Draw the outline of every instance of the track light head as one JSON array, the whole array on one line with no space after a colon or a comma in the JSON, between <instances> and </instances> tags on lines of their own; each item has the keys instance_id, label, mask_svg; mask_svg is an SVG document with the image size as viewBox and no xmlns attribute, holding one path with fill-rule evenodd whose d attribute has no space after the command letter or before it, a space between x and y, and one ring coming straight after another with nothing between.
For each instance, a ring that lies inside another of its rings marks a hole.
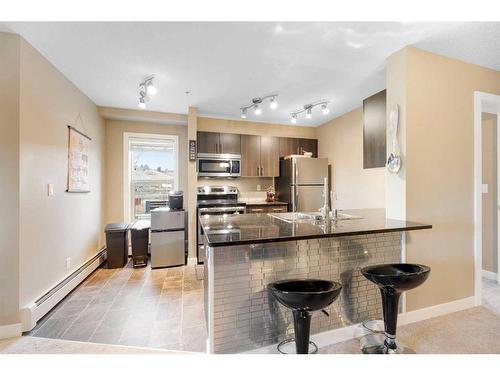
<instances>
[{"instance_id":1,"label":"track light head","mask_svg":"<svg viewBox=\"0 0 500 375\"><path fill-rule=\"evenodd\" d=\"M274 110L278 107L278 103L277 102L276 97L272 96L274 97L271 97L270 102L270 107L273 111Z\"/></svg>"},{"instance_id":2,"label":"track light head","mask_svg":"<svg viewBox=\"0 0 500 375\"><path fill-rule=\"evenodd\" d=\"M151 78L146 79L144 83L146 91L148 95L154 95L157 93L157 89L154 85L153 80L154 77L149 77Z\"/></svg>"},{"instance_id":3,"label":"track light head","mask_svg":"<svg viewBox=\"0 0 500 375\"><path fill-rule=\"evenodd\" d=\"M248 118L247 117L247 110L246 108L242 108L241 114L241 118L244 119Z\"/></svg>"},{"instance_id":4,"label":"track light head","mask_svg":"<svg viewBox=\"0 0 500 375\"><path fill-rule=\"evenodd\" d=\"M307 119L311 119L312 117L312 112L311 108L308 108L306 111L306 117Z\"/></svg>"},{"instance_id":5,"label":"track light head","mask_svg":"<svg viewBox=\"0 0 500 375\"><path fill-rule=\"evenodd\" d=\"M291 120L291 124L292 122L293 124L297 123L297 114L292 114Z\"/></svg>"},{"instance_id":6,"label":"track light head","mask_svg":"<svg viewBox=\"0 0 500 375\"><path fill-rule=\"evenodd\" d=\"M327 106L327 103L324 103L322 106L322 111L323 115L325 115L329 114L330 110Z\"/></svg>"},{"instance_id":7,"label":"track light head","mask_svg":"<svg viewBox=\"0 0 500 375\"><path fill-rule=\"evenodd\" d=\"M141 109L145 109L146 107L145 100L143 96L142 95L139 99L139 102L138 107Z\"/></svg>"},{"instance_id":8,"label":"track light head","mask_svg":"<svg viewBox=\"0 0 500 375\"><path fill-rule=\"evenodd\" d=\"M255 115L260 115L262 114L262 110L260 109L258 104L255 104L254 107L254 111Z\"/></svg>"}]
</instances>

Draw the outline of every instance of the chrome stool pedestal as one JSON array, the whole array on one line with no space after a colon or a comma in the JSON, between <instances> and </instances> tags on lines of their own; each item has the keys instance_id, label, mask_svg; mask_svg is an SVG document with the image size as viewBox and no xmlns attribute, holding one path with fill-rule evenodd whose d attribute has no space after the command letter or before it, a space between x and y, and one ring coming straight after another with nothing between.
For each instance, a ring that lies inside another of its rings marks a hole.
<instances>
[{"instance_id":1,"label":"chrome stool pedestal","mask_svg":"<svg viewBox=\"0 0 500 375\"><path fill-rule=\"evenodd\" d=\"M366 354L391 354L414 353L415 352L396 341L396 333L399 301L401 294L405 291L413 289L419 286L426 281L430 272L430 268L424 265L400 263L398 264L385 264L370 266L361 269L361 273L370 281L374 283L379 287L382 298L384 328L384 332L375 332L364 337L360 341L361 347L361 351Z\"/></svg>"}]
</instances>

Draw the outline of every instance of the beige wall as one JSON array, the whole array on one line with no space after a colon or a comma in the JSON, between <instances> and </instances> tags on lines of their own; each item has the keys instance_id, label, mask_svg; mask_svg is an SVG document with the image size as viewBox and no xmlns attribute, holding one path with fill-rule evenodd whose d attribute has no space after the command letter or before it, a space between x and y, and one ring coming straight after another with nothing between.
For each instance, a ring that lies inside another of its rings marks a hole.
<instances>
[{"instance_id":1,"label":"beige wall","mask_svg":"<svg viewBox=\"0 0 500 375\"><path fill-rule=\"evenodd\" d=\"M497 273L498 261L497 234L498 230L497 223L497 213L498 211L497 196L497 117L498 116L484 113L482 117L482 183L488 185L488 193L482 193L482 269L491 272Z\"/></svg>"},{"instance_id":2,"label":"beige wall","mask_svg":"<svg viewBox=\"0 0 500 375\"><path fill-rule=\"evenodd\" d=\"M20 276L20 302L21 308L39 297L97 253L103 244L104 161L104 122L98 114L96 105L57 70L39 53L25 41L21 39L20 88ZM67 125L71 125L91 136L90 171L91 192L84 194L65 193L67 178L68 132ZM55 195L48 197L47 192L48 183L54 184ZM66 257L72 258L70 270L66 268Z\"/></svg>"},{"instance_id":3,"label":"beige wall","mask_svg":"<svg viewBox=\"0 0 500 375\"><path fill-rule=\"evenodd\" d=\"M316 138L315 128L311 127L295 126L247 121L230 120L213 118L198 117L197 126L197 131L203 131L222 132L240 134L265 135L283 137L306 138Z\"/></svg>"},{"instance_id":4,"label":"beige wall","mask_svg":"<svg viewBox=\"0 0 500 375\"><path fill-rule=\"evenodd\" d=\"M344 115L330 121L317 128L318 148L318 156L328 158L332 171L332 178L331 185L336 194L337 200L333 202L335 208L385 208L385 168L379 168L363 169L363 112L361 107Z\"/></svg>"},{"instance_id":5,"label":"beige wall","mask_svg":"<svg viewBox=\"0 0 500 375\"><path fill-rule=\"evenodd\" d=\"M430 265L432 270L428 282L408 293L407 309L412 310L472 296L474 267L473 248L473 142L474 90L500 94L500 72L495 71L408 47L389 58L386 71L389 109L394 102L402 105L402 119L404 151L403 162L406 167L404 199L398 203L406 208L406 219L432 224L434 229L410 232L406 238L407 261ZM394 181L387 180L388 188L394 187Z\"/></svg>"},{"instance_id":6,"label":"beige wall","mask_svg":"<svg viewBox=\"0 0 500 375\"><path fill-rule=\"evenodd\" d=\"M179 137L179 189L185 191L187 190L187 125L179 125L155 124L147 122L135 122L119 120L107 120L105 128L106 130L105 155L106 165L106 212L105 219L106 223L124 221L124 215L123 174L124 169L123 150L124 132L174 135Z\"/></svg>"},{"instance_id":7,"label":"beige wall","mask_svg":"<svg viewBox=\"0 0 500 375\"><path fill-rule=\"evenodd\" d=\"M19 307L19 111L20 39L17 35L4 33L0 33L0 101L1 105L0 114L0 195L1 199L0 222L0 326L19 323L19 317L18 313Z\"/></svg>"}]
</instances>

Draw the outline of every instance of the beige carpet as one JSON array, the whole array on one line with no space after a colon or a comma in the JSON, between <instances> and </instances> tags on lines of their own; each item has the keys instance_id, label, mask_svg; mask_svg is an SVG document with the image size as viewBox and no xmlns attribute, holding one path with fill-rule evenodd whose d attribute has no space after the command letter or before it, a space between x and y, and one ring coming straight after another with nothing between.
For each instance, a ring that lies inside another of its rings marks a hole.
<instances>
[{"instance_id":1,"label":"beige carpet","mask_svg":"<svg viewBox=\"0 0 500 375\"><path fill-rule=\"evenodd\" d=\"M190 352L182 352L158 349L102 344L80 342L56 339L50 339L26 336L9 339L0 340L0 354L187 354Z\"/></svg>"},{"instance_id":2,"label":"beige carpet","mask_svg":"<svg viewBox=\"0 0 500 375\"><path fill-rule=\"evenodd\" d=\"M409 347L421 354L481 354L500 353L500 316L484 307L476 307L470 309L398 327L398 338ZM319 353L359 354L359 343L357 339L348 341L321 348Z\"/></svg>"}]
</instances>

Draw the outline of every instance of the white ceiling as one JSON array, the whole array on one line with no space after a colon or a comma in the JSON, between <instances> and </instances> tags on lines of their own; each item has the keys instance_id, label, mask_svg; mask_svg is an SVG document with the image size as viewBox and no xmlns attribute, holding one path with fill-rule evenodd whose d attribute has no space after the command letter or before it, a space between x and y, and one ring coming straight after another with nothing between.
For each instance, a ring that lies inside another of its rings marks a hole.
<instances>
[{"instance_id":1,"label":"white ceiling","mask_svg":"<svg viewBox=\"0 0 500 375\"><path fill-rule=\"evenodd\" d=\"M279 107L275 112L264 106L261 117L250 113L247 120L289 123L290 113L308 103L320 100L331 100L331 113L325 117L317 107L311 120L300 117L297 125L316 126L360 106L364 98L385 88L384 61L390 54L408 45L500 70L500 23L374 23L360 22L348 23L330 22L280 23L250 22L244 23L172 22L36 23L0 23L0 29L17 33L24 37L98 105L137 109L139 81L154 73L159 91L148 105L149 110L165 112L186 113L189 105L198 107L200 115L239 119L239 107L249 103L252 97L275 93L279 94Z\"/></svg>"}]
</instances>

